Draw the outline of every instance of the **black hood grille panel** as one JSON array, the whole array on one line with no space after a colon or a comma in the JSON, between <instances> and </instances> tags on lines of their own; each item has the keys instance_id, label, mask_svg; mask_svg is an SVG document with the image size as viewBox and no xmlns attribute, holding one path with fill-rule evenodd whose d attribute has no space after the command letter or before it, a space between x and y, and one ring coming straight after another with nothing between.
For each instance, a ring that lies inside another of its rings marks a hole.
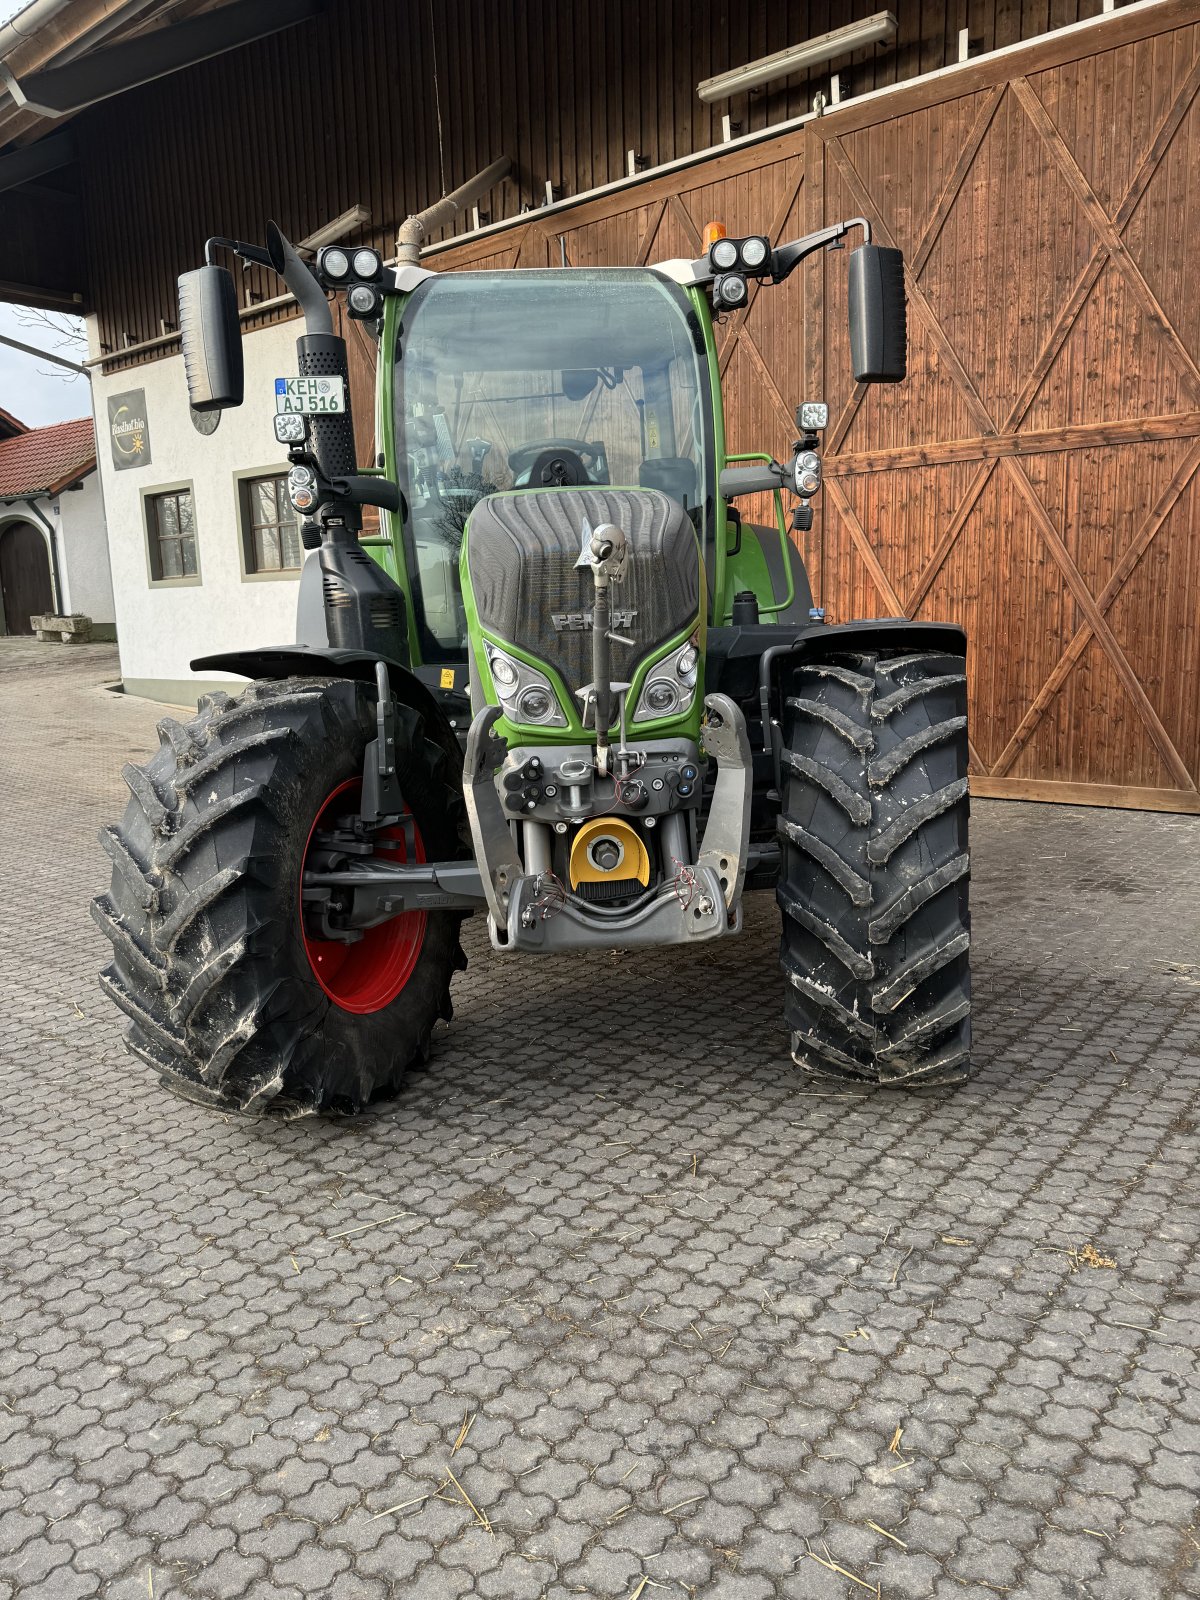
<instances>
[{"instance_id":1,"label":"black hood grille panel","mask_svg":"<svg viewBox=\"0 0 1200 1600\"><path fill-rule=\"evenodd\" d=\"M613 679L630 682L641 659L698 620L702 584L699 545L693 525L679 502L654 489L541 490L485 497L471 513L467 542L467 572L481 623L487 631L553 666L572 692L591 681L591 613L594 591L591 570L575 566L583 549L584 531L610 522L624 529L630 545L626 579L610 589L615 631L636 640L633 647L612 643Z\"/></svg>"}]
</instances>

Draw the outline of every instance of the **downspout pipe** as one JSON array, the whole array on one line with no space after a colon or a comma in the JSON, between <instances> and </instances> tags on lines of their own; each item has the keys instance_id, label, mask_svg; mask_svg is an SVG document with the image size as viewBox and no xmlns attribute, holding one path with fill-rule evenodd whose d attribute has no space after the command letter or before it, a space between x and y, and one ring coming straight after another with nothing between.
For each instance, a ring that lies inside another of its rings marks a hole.
<instances>
[{"instance_id":1,"label":"downspout pipe","mask_svg":"<svg viewBox=\"0 0 1200 1600\"><path fill-rule=\"evenodd\" d=\"M452 222L461 211L508 176L513 166L511 158L505 156L496 160L465 183L419 213L409 215L401 225L397 234L396 267L418 264L422 239L429 233Z\"/></svg>"}]
</instances>

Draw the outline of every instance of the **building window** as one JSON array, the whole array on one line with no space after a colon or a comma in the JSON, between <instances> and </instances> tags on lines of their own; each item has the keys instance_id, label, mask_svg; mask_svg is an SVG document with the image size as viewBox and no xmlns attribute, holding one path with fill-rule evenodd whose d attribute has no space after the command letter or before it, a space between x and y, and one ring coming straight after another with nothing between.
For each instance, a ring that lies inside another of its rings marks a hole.
<instances>
[{"instance_id":1,"label":"building window","mask_svg":"<svg viewBox=\"0 0 1200 1600\"><path fill-rule=\"evenodd\" d=\"M296 571L302 566L303 554L298 520L288 498L286 474L244 479L241 484L242 526L246 571L250 574Z\"/></svg>"},{"instance_id":2,"label":"building window","mask_svg":"<svg viewBox=\"0 0 1200 1600\"><path fill-rule=\"evenodd\" d=\"M192 493L188 487L151 495L146 497L151 577L155 582L198 577L198 570Z\"/></svg>"}]
</instances>

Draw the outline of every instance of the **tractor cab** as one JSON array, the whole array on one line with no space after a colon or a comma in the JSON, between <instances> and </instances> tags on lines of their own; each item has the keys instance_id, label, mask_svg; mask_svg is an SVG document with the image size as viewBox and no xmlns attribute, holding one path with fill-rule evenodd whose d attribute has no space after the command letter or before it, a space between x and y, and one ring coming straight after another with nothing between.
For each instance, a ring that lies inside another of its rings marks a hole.
<instances>
[{"instance_id":1,"label":"tractor cab","mask_svg":"<svg viewBox=\"0 0 1200 1600\"><path fill-rule=\"evenodd\" d=\"M466 661L469 622L458 575L463 540L471 514L486 496L512 492L609 488L658 491L680 507L703 542L714 538L716 484L714 404L704 326L684 289L650 269L580 269L428 275L385 323L380 358L391 375L393 432L387 466L404 493L407 509L401 533L411 608L411 632L422 663Z\"/></svg>"}]
</instances>

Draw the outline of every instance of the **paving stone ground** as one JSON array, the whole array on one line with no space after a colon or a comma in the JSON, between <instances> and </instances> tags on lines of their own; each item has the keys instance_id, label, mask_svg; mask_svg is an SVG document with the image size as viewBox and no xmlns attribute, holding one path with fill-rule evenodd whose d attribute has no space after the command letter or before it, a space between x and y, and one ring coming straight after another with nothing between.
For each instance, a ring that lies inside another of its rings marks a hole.
<instances>
[{"instance_id":1,"label":"paving stone ground","mask_svg":"<svg viewBox=\"0 0 1200 1600\"><path fill-rule=\"evenodd\" d=\"M977 1076L962 1090L908 1095L805 1087L786 1057L771 900L754 896L745 937L700 953L501 963L474 926L452 1025L398 1102L363 1120L256 1125L172 1100L120 1046L120 1022L94 983L105 950L86 907L106 879L95 830L122 808L121 763L149 752L160 707L107 692L118 671L112 649L0 642L0 1009L0 1599L387 1600L614 1600L991 1599L1154 1600L1200 1595L1199 1209L1200 819L993 803L976 804L974 903Z\"/></svg>"}]
</instances>

